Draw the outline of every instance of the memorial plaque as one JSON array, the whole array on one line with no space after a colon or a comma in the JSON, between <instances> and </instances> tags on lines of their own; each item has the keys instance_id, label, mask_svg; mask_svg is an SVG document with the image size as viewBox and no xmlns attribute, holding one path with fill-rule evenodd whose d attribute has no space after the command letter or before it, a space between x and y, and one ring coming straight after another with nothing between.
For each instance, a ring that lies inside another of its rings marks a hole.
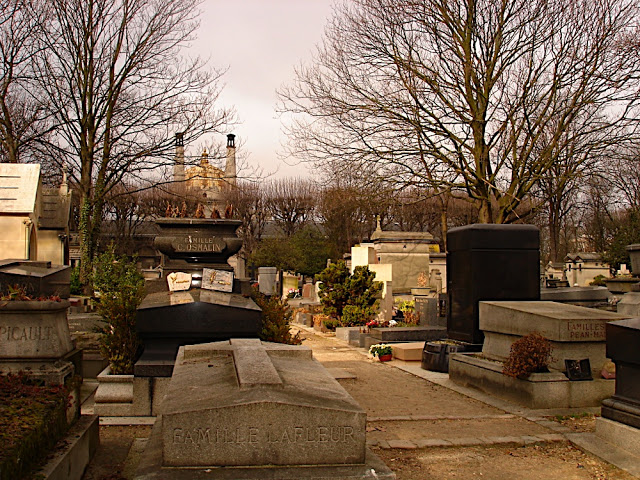
<instances>
[{"instance_id":1,"label":"memorial plaque","mask_svg":"<svg viewBox=\"0 0 640 480\"><path fill-rule=\"evenodd\" d=\"M226 292L232 292L233 286L233 272L204 268L203 271L202 284L202 288L210 290Z\"/></svg>"},{"instance_id":2,"label":"memorial plaque","mask_svg":"<svg viewBox=\"0 0 640 480\"><path fill-rule=\"evenodd\" d=\"M170 292L185 291L191 287L192 275L187 273L181 272L174 272L168 275L167 274L167 279L168 287Z\"/></svg>"},{"instance_id":3,"label":"memorial plaque","mask_svg":"<svg viewBox=\"0 0 640 480\"><path fill-rule=\"evenodd\" d=\"M591 368L589 359L575 360L565 359L566 375L571 381L593 380L591 373Z\"/></svg>"},{"instance_id":4,"label":"memorial plaque","mask_svg":"<svg viewBox=\"0 0 640 480\"><path fill-rule=\"evenodd\" d=\"M226 242L222 239L218 237L210 235L184 235L173 239L172 244L174 251L178 253L185 252L221 252L226 246Z\"/></svg>"}]
</instances>

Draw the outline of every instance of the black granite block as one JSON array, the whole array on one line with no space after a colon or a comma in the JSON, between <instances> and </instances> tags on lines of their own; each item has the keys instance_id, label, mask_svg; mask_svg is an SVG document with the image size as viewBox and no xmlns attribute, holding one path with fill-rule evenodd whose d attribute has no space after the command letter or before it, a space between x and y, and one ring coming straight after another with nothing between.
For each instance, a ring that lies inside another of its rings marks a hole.
<instances>
[{"instance_id":1,"label":"black granite block","mask_svg":"<svg viewBox=\"0 0 640 480\"><path fill-rule=\"evenodd\" d=\"M540 271L539 232L537 227L530 225L474 225L452 228L447 235L448 248L447 265L447 291L449 298L447 328L449 338L476 344L483 342L484 336L479 327L479 300L540 300Z\"/></svg>"}]
</instances>

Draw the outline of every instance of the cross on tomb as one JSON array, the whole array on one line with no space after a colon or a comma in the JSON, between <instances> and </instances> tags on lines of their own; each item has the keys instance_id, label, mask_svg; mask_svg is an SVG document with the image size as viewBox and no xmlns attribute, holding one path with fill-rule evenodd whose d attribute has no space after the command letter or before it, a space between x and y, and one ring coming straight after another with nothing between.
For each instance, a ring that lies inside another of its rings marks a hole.
<instances>
[{"instance_id":1,"label":"cross on tomb","mask_svg":"<svg viewBox=\"0 0 640 480\"><path fill-rule=\"evenodd\" d=\"M276 355L296 356L301 355L311 358L311 351L294 346L278 344L264 344L258 339L231 339L228 344L221 343L185 346L184 359L197 358L213 355L231 355L235 370L238 386L243 389L265 386L273 388L284 388L284 384L269 355L269 351Z\"/></svg>"}]
</instances>

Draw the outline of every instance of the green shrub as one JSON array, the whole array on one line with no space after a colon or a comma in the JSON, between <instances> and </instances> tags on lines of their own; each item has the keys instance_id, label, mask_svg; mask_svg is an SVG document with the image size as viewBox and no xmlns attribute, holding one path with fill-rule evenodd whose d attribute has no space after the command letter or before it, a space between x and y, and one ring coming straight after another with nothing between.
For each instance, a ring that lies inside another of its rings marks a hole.
<instances>
[{"instance_id":1,"label":"green shrub","mask_svg":"<svg viewBox=\"0 0 640 480\"><path fill-rule=\"evenodd\" d=\"M291 309L277 296L268 297L259 292L256 288L252 293L252 298L262 310L261 317L261 330L259 336L261 340L271 342L295 345L301 344L301 340L298 333L295 335L291 335L290 328L290 323L292 315Z\"/></svg>"},{"instance_id":2,"label":"green shrub","mask_svg":"<svg viewBox=\"0 0 640 480\"><path fill-rule=\"evenodd\" d=\"M327 330L331 331L335 331L337 327L343 326L340 321L332 317L326 317L322 322L322 323Z\"/></svg>"},{"instance_id":3,"label":"green shrub","mask_svg":"<svg viewBox=\"0 0 640 480\"><path fill-rule=\"evenodd\" d=\"M340 324L345 327L358 326L364 326L376 315L377 309L372 306L370 307L365 307L354 305L346 305L343 309L343 314L340 320Z\"/></svg>"},{"instance_id":4,"label":"green shrub","mask_svg":"<svg viewBox=\"0 0 640 480\"><path fill-rule=\"evenodd\" d=\"M550 341L538 333L534 332L524 336L512 344L509 357L505 361L503 365L503 373L509 376L517 378L526 378L532 373L547 372L551 357L552 347Z\"/></svg>"},{"instance_id":5,"label":"green shrub","mask_svg":"<svg viewBox=\"0 0 640 480\"><path fill-rule=\"evenodd\" d=\"M318 280L322 282L320 286L320 300L323 306L323 313L339 320L345 326L365 325L377 313L379 301L376 297L382 292L382 283L374 281L375 273L370 271L367 266L357 266L352 276L343 260L330 265L318 275ZM351 306L345 311L346 306Z\"/></svg>"},{"instance_id":6,"label":"green shrub","mask_svg":"<svg viewBox=\"0 0 640 480\"><path fill-rule=\"evenodd\" d=\"M605 279L608 278L603 275L597 275L589 284L589 285L594 286L606 286Z\"/></svg>"},{"instance_id":7,"label":"green shrub","mask_svg":"<svg viewBox=\"0 0 640 480\"><path fill-rule=\"evenodd\" d=\"M76 268L71 269L70 276L70 293L73 295L82 295L82 285L80 281L80 272L78 267L74 267Z\"/></svg>"},{"instance_id":8,"label":"green shrub","mask_svg":"<svg viewBox=\"0 0 640 480\"><path fill-rule=\"evenodd\" d=\"M97 307L97 311L102 317L105 325L96 328L100 335L100 351L108 359L112 374L131 374L140 349L140 344L136 329L136 311L144 296L144 278L137 270L134 262L130 261L126 256L116 257L113 245L106 252L95 258L94 265L93 286L100 294L100 300Z\"/></svg>"}]
</instances>

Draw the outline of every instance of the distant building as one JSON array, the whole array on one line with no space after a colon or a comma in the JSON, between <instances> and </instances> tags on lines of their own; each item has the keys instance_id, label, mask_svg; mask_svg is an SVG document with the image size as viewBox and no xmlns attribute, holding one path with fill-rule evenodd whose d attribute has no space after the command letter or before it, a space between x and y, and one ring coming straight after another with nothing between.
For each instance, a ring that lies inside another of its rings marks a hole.
<instances>
[{"instance_id":1,"label":"distant building","mask_svg":"<svg viewBox=\"0 0 640 480\"><path fill-rule=\"evenodd\" d=\"M71 202L71 195L66 182L66 175L60 188L42 187L39 164L15 164L1 163L0 168L0 257L7 259L49 261L57 265L69 264L69 218Z\"/></svg>"},{"instance_id":2,"label":"distant building","mask_svg":"<svg viewBox=\"0 0 640 480\"><path fill-rule=\"evenodd\" d=\"M605 277L610 277L610 269L609 265L603 262L600 254L592 252L583 252L579 253L570 253L565 256L565 274L570 286L588 286L596 276L601 275Z\"/></svg>"},{"instance_id":3,"label":"distant building","mask_svg":"<svg viewBox=\"0 0 640 480\"><path fill-rule=\"evenodd\" d=\"M227 135L227 148L225 169L223 170L211 164L209 160L209 155L205 148L201 156L199 164L185 169L183 135L179 132L176 136L176 149L174 171L174 181L176 193L183 195L203 204L206 216L210 216L211 212L215 208L222 212L226 206L229 191L237 185L236 151L234 134Z\"/></svg>"}]
</instances>

